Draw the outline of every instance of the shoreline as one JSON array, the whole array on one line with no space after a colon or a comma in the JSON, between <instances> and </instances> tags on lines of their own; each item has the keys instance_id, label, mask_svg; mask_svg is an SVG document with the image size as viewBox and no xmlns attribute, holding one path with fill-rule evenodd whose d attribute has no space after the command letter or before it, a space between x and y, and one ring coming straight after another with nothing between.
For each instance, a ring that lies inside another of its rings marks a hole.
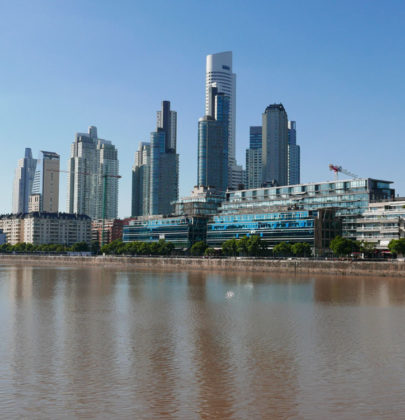
<instances>
[{"instance_id":1,"label":"shoreline","mask_svg":"<svg viewBox=\"0 0 405 420\"><path fill-rule=\"evenodd\" d=\"M119 267L129 269L177 270L194 270L257 273L318 274L328 274L344 276L369 276L392 277L405 277L405 261L348 261L326 260L312 260L298 259L286 260L256 259L240 257L222 259L208 258L154 257L95 256L60 256L26 255L0 255L0 265L14 264L40 266L49 265L56 266Z\"/></svg>"}]
</instances>

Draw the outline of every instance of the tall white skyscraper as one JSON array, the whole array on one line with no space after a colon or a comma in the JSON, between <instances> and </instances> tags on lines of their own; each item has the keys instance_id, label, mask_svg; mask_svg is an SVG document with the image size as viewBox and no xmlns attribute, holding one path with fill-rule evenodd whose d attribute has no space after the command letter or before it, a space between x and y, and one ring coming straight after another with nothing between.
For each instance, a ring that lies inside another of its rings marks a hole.
<instances>
[{"instance_id":1,"label":"tall white skyscraper","mask_svg":"<svg viewBox=\"0 0 405 420\"><path fill-rule=\"evenodd\" d=\"M205 92L206 96L205 105L205 114L210 116L210 110L212 110L212 96L210 93L210 87L217 87L219 93L223 93L228 96L230 101L229 112L228 135L228 165L230 169L236 165L235 154L235 133L236 111L236 74L232 72L232 52L230 51L208 55L206 58L206 79ZM232 180L232 176L228 176L228 180Z\"/></svg>"},{"instance_id":2,"label":"tall white skyscraper","mask_svg":"<svg viewBox=\"0 0 405 420\"><path fill-rule=\"evenodd\" d=\"M25 148L25 157L18 161L18 165L15 172L13 191L13 199L12 210L14 214L21 213L28 213L29 202L29 198L32 191L33 183L35 175L37 160L32 158L32 152L30 148Z\"/></svg>"},{"instance_id":3,"label":"tall white skyscraper","mask_svg":"<svg viewBox=\"0 0 405 420\"><path fill-rule=\"evenodd\" d=\"M69 171L68 178L68 186L67 209L68 213L84 214L89 216L93 219L100 219L104 216L107 220L117 218L118 212L118 179L119 163L117 157L117 151L114 145L109 141L101 139L97 137L97 127L90 126L88 133L77 133L71 148L71 157L68 164Z\"/></svg>"}]
</instances>

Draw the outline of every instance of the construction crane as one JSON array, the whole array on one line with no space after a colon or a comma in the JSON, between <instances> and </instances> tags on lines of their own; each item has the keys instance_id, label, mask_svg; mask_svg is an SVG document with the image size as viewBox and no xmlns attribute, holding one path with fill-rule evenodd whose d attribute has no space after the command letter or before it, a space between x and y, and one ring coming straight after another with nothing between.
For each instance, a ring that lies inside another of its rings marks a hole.
<instances>
[{"instance_id":1,"label":"construction crane","mask_svg":"<svg viewBox=\"0 0 405 420\"><path fill-rule=\"evenodd\" d=\"M74 172L80 174L85 175L89 175L100 176L104 179L103 184L103 202L102 223L102 231L101 248L104 244L105 240L105 220L107 191L107 178L116 178L118 179L123 177L120 175L106 174L100 175L96 173L85 172L81 171L76 171ZM48 171L59 172L69 173L71 172L67 170L63 170L59 169L60 170L52 169L47 169Z\"/></svg>"},{"instance_id":2,"label":"construction crane","mask_svg":"<svg viewBox=\"0 0 405 420\"><path fill-rule=\"evenodd\" d=\"M329 164L329 169L335 173L335 178L338 179L338 173L340 172L355 179L358 179L359 177L359 176L345 169L340 166L332 164Z\"/></svg>"}]
</instances>

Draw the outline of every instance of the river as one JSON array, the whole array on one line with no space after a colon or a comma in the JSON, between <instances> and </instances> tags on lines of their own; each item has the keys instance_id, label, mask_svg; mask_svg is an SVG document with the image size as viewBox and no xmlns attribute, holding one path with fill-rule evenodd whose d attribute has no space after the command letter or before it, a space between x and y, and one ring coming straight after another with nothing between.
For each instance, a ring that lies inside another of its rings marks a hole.
<instances>
[{"instance_id":1,"label":"river","mask_svg":"<svg viewBox=\"0 0 405 420\"><path fill-rule=\"evenodd\" d=\"M118 269L71 267L39 267L0 265L0 418L61 419L81 418L114 419L394 419L405 417L405 279L318 276L262 275L229 273L125 271Z\"/></svg>"}]
</instances>

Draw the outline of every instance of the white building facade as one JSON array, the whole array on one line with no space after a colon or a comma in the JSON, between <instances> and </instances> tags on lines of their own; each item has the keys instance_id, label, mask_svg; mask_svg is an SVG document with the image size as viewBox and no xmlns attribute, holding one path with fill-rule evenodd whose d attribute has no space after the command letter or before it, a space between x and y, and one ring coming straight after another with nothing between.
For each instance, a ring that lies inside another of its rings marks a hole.
<instances>
[{"instance_id":1,"label":"white building facade","mask_svg":"<svg viewBox=\"0 0 405 420\"><path fill-rule=\"evenodd\" d=\"M67 213L83 214L87 215L93 219L109 218L117 218L118 210L118 180L119 165L117 151L114 145L109 141L101 139L97 137L97 127L90 126L88 133L77 133L71 148L71 157L68 164L68 186L67 209Z\"/></svg>"},{"instance_id":2,"label":"white building facade","mask_svg":"<svg viewBox=\"0 0 405 420\"><path fill-rule=\"evenodd\" d=\"M21 242L36 244L54 244L71 245L78 242L83 242L90 243L91 239L91 219L87 216L62 213L31 213L27 214L0 216L0 229L6 234L7 242L13 245Z\"/></svg>"},{"instance_id":3,"label":"white building facade","mask_svg":"<svg viewBox=\"0 0 405 420\"><path fill-rule=\"evenodd\" d=\"M357 221L357 233L356 238L358 241L362 241L373 244L378 249L387 249L390 241L396 239L405 238L405 200L400 200L396 201L389 201L373 203L370 203L367 210L363 214Z\"/></svg>"}]
</instances>

